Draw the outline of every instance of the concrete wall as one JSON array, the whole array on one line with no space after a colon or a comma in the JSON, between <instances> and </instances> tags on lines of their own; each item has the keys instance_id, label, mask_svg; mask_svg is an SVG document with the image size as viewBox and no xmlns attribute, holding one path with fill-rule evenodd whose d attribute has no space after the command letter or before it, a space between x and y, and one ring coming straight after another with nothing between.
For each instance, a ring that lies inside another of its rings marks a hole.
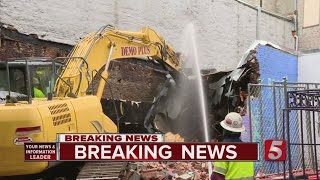
<instances>
[{"instance_id":1,"label":"concrete wall","mask_svg":"<svg viewBox=\"0 0 320 180\"><path fill-rule=\"evenodd\" d=\"M284 16L289 15L293 13L294 5L294 1L292 0L262 0L262 8L269 11L279 14L286 15ZM242 0L244 1L251 4L256 6L260 6L260 0Z\"/></svg>"},{"instance_id":2,"label":"concrete wall","mask_svg":"<svg viewBox=\"0 0 320 180\"><path fill-rule=\"evenodd\" d=\"M189 0L170 1L166 0L153 1L141 0L132 1L118 0L111 0L107 1L101 0L82 1L72 0L65 1L35 0L31 1L27 0L14 1L10 0L1 0L0 19L1 23L11 24L20 31L27 34L32 33L38 34L39 38L65 43L73 44L81 37L90 32L95 31L105 24L112 24L122 29L132 31L139 30L142 26L149 25L158 31L178 51L183 43L181 35L187 23L191 21L196 25L198 34L196 34L199 52L202 68L215 68L219 70L223 70L235 68L241 56L244 52L256 38L256 10L236 1L214 0L193 1ZM261 20L261 39L290 48L294 47L294 41L291 35L291 31L293 27L292 23L263 13Z\"/></svg>"},{"instance_id":3,"label":"concrete wall","mask_svg":"<svg viewBox=\"0 0 320 180\"><path fill-rule=\"evenodd\" d=\"M299 49L302 51L308 52L320 49L320 40L319 42L320 36L320 26L319 24L314 26L308 27L303 27L304 16L304 0L298 0L298 15L299 27L298 31L299 39Z\"/></svg>"},{"instance_id":4,"label":"concrete wall","mask_svg":"<svg viewBox=\"0 0 320 180\"><path fill-rule=\"evenodd\" d=\"M319 68L314 68L320 66L320 52L316 52L318 53L303 54L299 56L298 65L298 81L300 82L315 83L319 83L320 81L320 73Z\"/></svg>"}]
</instances>

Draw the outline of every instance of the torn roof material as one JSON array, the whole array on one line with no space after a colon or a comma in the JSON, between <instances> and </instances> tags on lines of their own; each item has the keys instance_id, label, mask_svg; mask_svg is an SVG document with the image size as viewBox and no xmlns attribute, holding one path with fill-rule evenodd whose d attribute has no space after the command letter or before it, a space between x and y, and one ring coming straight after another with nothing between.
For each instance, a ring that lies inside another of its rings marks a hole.
<instances>
[{"instance_id":1,"label":"torn roof material","mask_svg":"<svg viewBox=\"0 0 320 180\"><path fill-rule=\"evenodd\" d=\"M236 69L231 72L227 77L227 78L231 78L231 80L238 81L239 79L242 75L245 70L245 68L240 68L247 63L250 57L251 52L255 50L260 45L265 45L270 46L276 49L292 54L296 55L296 52L293 52L293 51L283 47L277 45L270 42L259 40L257 40L252 43L252 44L248 49L243 55Z\"/></svg>"},{"instance_id":2,"label":"torn roof material","mask_svg":"<svg viewBox=\"0 0 320 180\"><path fill-rule=\"evenodd\" d=\"M259 69L258 65L256 69L254 64L259 64L256 58L257 48L260 46L269 46L275 49L288 53L296 55L291 51L289 50L269 42L265 41L255 40L243 55L236 68L236 69L224 72L216 72L207 76L211 76L208 85L211 92L211 98L212 105L216 105L220 104L222 100L222 96L229 97L235 96L239 93L234 94L233 88L240 88L232 82L240 82L242 77L248 76L252 76L251 82L245 82L249 78L244 78L245 81L240 83L248 83L256 82L259 78L260 74L259 73L260 67ZM253 70L257 75L252 75ZM244 84L241 86L245 86Z\"/></svg>"}]
</instances>

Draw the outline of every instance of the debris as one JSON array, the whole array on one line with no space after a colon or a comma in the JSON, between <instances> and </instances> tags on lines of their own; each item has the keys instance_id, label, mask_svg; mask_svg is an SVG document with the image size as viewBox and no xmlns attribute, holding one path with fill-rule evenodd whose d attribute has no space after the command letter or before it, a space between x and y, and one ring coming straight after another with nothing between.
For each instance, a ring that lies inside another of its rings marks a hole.
<instances>
[{"instance_id":1,"label":"debris","mask_svg":"<svg viewBox=\"0 0 320 180\"><path fill-rule=\"evenodd\" d=\"M180 175L178 178L178 179L187 180L191 180L193 176L192 176L189 174L182 174L184 175Z\"/></svg>"},{"instance_id":2,"label":"debris","mask_svg":"<svg viewBox=\"0 0 320 180\"><path fill-rule=\"evenodd\" d=\"M138 106L136 107L139 107L139 104L142 102L132 101L131 102L132 107L134 104Z\"/></svg>"},{"instance_id":3,"label":"debris","mask_svg":"<svg viewBox=\"0 0 320 180\"><path fill-rule=\"evenodd\" d=\"M174 134L170 132L169 132L165 134L165 140L164 138L165 142L184 142L184 138L182 137L178 134Z\"/></svg>"},{"instance_id":4,"label":"debris","mask_svg":"<svg viewBox=\"0 0 320 180\"><path fill-rule=\"evenodd\" d=\"M191 179L198 180L209 179L207 163L203 162L204 163L198 162L144 162L143 165L143 171L140 171L140 173L143 178L150 179L158 179L165 176L166 178L164 179L174 179L187 180Z\"/></svg>"}]
</instances>

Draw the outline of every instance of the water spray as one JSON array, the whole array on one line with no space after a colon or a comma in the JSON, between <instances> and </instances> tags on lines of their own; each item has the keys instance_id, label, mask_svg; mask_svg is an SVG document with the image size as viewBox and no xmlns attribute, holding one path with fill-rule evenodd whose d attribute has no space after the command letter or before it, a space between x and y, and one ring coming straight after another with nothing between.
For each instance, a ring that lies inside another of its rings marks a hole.
<instances>
[{"instance_id":1,"label":"water spray","mask_svg":"<svg viewBox=\"0 0 320 180\"><path fill-rule=\"evenodd\" d=\"M187 34L191 41L192 49L194 57L193 56L194 60L195 66L193 67L196 73L196 76L200 99L201 109L202 120L205 138L205 142L210 142L210 139L208 129L208 123L206 107L205 97L202 79L201 77L201 73L200 69L198 53L195 36L195 29L193 24L191 23L189 23L186 30L188 31L188 34ZM212 164L213 163L209 162L208 163L209 179L212 173Z\"/></svg>"}]
</instances>

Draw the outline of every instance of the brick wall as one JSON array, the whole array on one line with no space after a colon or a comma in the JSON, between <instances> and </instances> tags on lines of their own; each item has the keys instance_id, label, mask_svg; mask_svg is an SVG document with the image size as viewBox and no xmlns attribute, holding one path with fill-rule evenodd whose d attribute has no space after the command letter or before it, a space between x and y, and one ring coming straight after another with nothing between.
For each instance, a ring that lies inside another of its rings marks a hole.
<instances>
[{"instance_id":1,"label":"brick wall","mask_svg":"<svg viewBox=\"0 0 320 180\"><path fill-rule=\"evenodd\" d=\"M29 35L23 34L14 29L1 27L0 34L0 59L14 58L19 57L32 57L30 56L39 57L49 57L54 58L60 56L67 56L72 47L71 45L64 44L38 39L37 35L33 34Z\"/></svg>"},{"instance_id":2,"label":"brick wall","mask_svg":"<svg viewBox=\"0 0 320 180\"><path fill-rule=\"evenodd\" d=\"M155 97L160 91L166 79L165 74L159 72L153 69L163 70L159 64L155 64L151 62L143 61L135 59L125 59L127 60L116 61L112 61L110 65L109 72L108 82L110 85L111 89L106 85L104 93L102 97L108 99L127 100L125 101L147 102L151 103ZM100 79L97 75L93 83L96 90ZM104 66L103 68L100 70L104 70Z\"/></svg>"}]
</instances>

